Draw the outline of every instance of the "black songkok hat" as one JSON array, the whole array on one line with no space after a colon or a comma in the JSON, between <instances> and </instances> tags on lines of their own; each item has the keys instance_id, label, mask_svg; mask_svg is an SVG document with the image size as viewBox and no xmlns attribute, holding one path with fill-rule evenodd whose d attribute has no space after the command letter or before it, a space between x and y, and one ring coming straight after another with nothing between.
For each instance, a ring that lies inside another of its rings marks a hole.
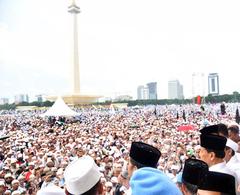
<instances>
[{"instance_id":1,"label":"black songkok hat","mask_svg":"<svg viewBox=\"0 0 240 195\"><path fill-rule=\"evenodd\" d=\"M208 171L208 165L203 161L195 159L187 159L185 162L185 163L182 176L182 180L193 185L197 185L202 182L203 182L203 180Z\"/></svg>"},{"instance_id":2,"label":"black songkok hat","mask_svg":"<svg viewBox=\"0 0 240 195\"><path fill-rule=\"evenodd\" d=\"M200 130L201 134L217 134L217 136L219 132L218 127L219 129L218 125L213 125L205 127Z\"/></svg>"},{"instance_id":3,"label":"black songkok hat","mask_svg":"<svg viewBox=\"0 0 240 195\"><path fill-rule=\"evenodd\" d=\"M143 167L153 167L153 168L157 167L157 164L159 159L161 155L161 152L156 148L148 144L141 142L132 142L131 148L130 151L130 156L132 161L137 163Z\"/></svg>"},{"instance_id":4,"label":"black songkok hat","mask_svg":"<svg viewBox=\"0 0 240 195\"><path fill-rule=\"evenodd\" d=\"M205 148L208 149L216 151L224 151L226 144L227 140L226 138L222 136L216 135L201 134L200 137L200 145Z\"/></svg>"},{"instance_id":5,"label":"black songkok hat","mask_svg":"<svg viewBox=\"0 0 240 195\"><path fill-rule=\"evenodd\" d=\"M235 189L236 191L235 184L235 178L231 175L223 173L209 171L205 177L204 181L200 183L199 182L198 189L204 190L220 192L225 193L229 195L234 195L236 194Z\"/></svg>"}]
</instances>

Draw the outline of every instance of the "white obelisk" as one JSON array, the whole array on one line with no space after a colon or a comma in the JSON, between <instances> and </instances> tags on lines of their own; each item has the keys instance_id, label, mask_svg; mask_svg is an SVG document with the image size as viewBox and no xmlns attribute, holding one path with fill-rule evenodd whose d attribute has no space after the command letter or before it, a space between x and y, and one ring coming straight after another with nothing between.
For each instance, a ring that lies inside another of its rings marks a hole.
<instances>
[{"instance_id":1,"label":"white obelisk","mask_svg":"<svg viewBox=\"0 0 240 195\"><path fill-rule=\"evenodd\" d=\"M71 77L73 77L72 81L73 91L73 92L67 95L62 96L65 102L65 103L73 105L87 104L92 103L97 101L101 96L87 95L80 94L80 81L79 62L78 43L78 22L77 17L80 12L80 8L76 5L75 0L72 0L71 4L68 8L68 12L72 13L73 19L73 64L72 68L73 72ZM54 101L58 98L55 96L48 96L47 99L51 101Z\"/></svg>"},{"instance_id":2,"label":"white obelisk","mask_svg":"<svg viewBox=\"0 0 240 195\"><path fill-rule=\"evenodd\" d=\"M79 63L78 46L78 21L77 19L78 15L76 14L80 13L80 8L76 5L75 0L72 0L72 4L68 7L68 12L70 12L73 16L73 94L80 94L80 82L79 67Z\"/></svg>"}]
</instances>

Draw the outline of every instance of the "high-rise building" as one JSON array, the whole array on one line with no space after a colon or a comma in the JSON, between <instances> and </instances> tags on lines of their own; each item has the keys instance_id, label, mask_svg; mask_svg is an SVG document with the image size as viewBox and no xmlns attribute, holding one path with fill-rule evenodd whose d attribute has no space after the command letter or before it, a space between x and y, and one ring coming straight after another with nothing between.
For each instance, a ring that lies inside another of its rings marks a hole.
<instances>
[{"instance_id":1,"label":"high-rise building","mask_svg":"<svg viewBox=\"0 0 240 195\"><path fill-rule=\"evenodd\" d=\"M36 96L36 101L39 102L43 102L43 95L41 94L37 95Z\"/></svg>"},{"instance_id":2,"label":"high-rise building","mask_svg":"<svg viewBox=\"0 0 240 195\"><path fill-rule=\"evenodd\" d=\"M215 95L219 95L219 77L217 73L210 73L208 76L208 94Z\"/></svg>"},{"instance_id":3,"label":"high-rise building","mask_svg":"<svg viewBox=\"0 0 240 195\"><path fill-rule=\"evenodd\" d=\"M29 102L29 96L26 94L21 94L17 95L14 97L15 101L14 101L16 104L24 102Z\"/></svg>"},{"instance_id":4,"label":"high-rise building","mask_svg":"<svg viewBox=\"0 0 240 195\"><path fill-rule=\"evenodd\" d=\"M180 88L179 91L180 89L179 94L180 99L184 99L183 86L181 83L179 87Z\"/></svg>"},{"instance_id":5,"label":"high-rise building","mask_svg":"<svg viewBox=\"0 0 240 195\"><path fill-rule=\"evenodd\" d=\"M172 80L168 82L168 98L171 99L182 99L184 98L183 93L183 87L178 80Z\"/></svg>"},{"instance_id":6,"label":"high-rise building","mask_svg":"<svg viewBox=\"0 0 240 195\"><path fill-rule=\"evenodd\" d=\"M0 105L8 104L9 103L9 99L7 98L0 98Z\"/></svg>"},{"instance_id":7,"label":"high-rise building","mask_svg":"<svg viewBox=\"0 0 240 195\"><path fill-rule=\"evenodd\" d=\"M144 86L140 85L142 86L138 86L137 91L137 99L140 100L142 99L142 93Z\"/></svg>"},{"instance_id":8,"label":"high-rise building","mask_svg":"<svg viewBox=\"0 0 240 195\"><path fill-rule=\"evenodd\" d=\"M148 87L142 85L138 87L137 90L137 98L138 100L142 100L149 99L149 91Z\"/></svg>"},{"instance_id":9,"label":"high-rise building","mask_svg":"<svg viewBox=\"0 0 240 195\"><path fill-rule=\"evenodd\" d=\"M147 83L148 88L149 92L149 99L157 99L157 82L149 82L151 83Z\"/></svg>"},{"instance_id":10,"label":"high-rise building","mask_svg":"<svg viewBox=\"0 0 240 195\"><path fill-rule=\"evenodd\" d=\"M143 99L146 100L144 99L149 99L149 88L147 86L143 88Z\"/></svg>"},{"instance_id":11,"label":"high-rise building","mask_svg":"<svg viewBox=\"0 0 240 195\"><path fill-rule=\"evenodd\" d=\"M192 97L195 97L200 95L201 96L205 96L205 77L204 73L202 73L196 72L198 73L193 73L192 76Z\"/></svg>"}]
</instances>

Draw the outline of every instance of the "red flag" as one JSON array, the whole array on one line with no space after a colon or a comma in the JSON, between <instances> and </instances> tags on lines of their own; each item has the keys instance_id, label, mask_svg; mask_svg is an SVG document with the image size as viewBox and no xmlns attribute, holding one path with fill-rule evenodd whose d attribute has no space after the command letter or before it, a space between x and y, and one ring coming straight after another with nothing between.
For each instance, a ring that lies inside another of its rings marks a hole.
<instances>
[{"instance_id":1,"label":"red flag","mask_svg":"<svg viewBox=\"0 0 240 195\"><path fill-rule=\"evenodd\" d=\"M197 96L197 104L200 105L201 103L201 96Z\"/></svg>"}]
</instances>

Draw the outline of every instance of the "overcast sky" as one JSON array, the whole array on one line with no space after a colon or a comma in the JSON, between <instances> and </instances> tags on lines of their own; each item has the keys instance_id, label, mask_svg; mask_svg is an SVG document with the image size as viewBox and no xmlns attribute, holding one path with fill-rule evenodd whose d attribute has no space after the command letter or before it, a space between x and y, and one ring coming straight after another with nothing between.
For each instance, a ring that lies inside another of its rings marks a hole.
<instances>
[{"instance_id":1,"label":"overcast sky","mask_svg":"<svg viewBox=\"0 0 240 195\"><path fill-rule=\"evenodd\" d=\"M81 88L82 94L90 94L112 96L120 94L129 94L136 98L137 86L153 81L158 82L158 98L168 98L168 80L177 79L183 84L185 97L191 97L192 91L192 72L204 72L207 78L208 73L219 73L220 85L220 94L231 93L236 90L240 92L239 75L240 55L240 1L204 0L200 1L188 0L76 0L77 4L81 9L79 16L79 45ZM0 97L10 97L20 93L27 93L31 95L42 93L47 94L65 94L71 92L70 76L72 63L72 15L67 12L67 7L71 1L67 0L0 0Z\"/></svg>"}]
</instances>

